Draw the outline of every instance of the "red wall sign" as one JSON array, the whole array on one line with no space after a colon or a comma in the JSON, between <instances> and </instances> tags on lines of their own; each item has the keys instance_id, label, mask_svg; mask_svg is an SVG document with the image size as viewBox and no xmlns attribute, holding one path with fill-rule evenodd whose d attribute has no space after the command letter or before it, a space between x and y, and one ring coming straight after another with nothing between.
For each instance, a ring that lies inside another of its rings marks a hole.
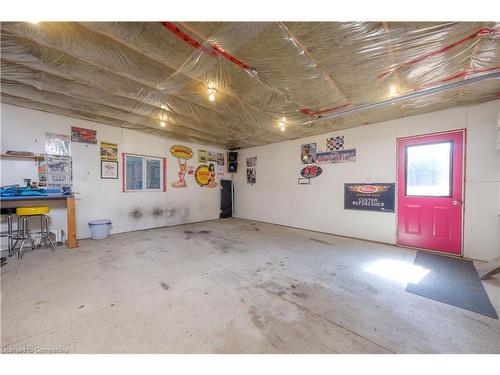
<instances>
[{"instance_id":1,"label":"red wall sign","mask_svg":"<svg viewBox=\"0 0 500 375\"><path fill-rule=\"evenodd\" d=\"M319 176L322 172L322 168L318 166L314 165L310 165L303 168L300 173L305 178L313 178Z\"/></svg>"}]
</instances>

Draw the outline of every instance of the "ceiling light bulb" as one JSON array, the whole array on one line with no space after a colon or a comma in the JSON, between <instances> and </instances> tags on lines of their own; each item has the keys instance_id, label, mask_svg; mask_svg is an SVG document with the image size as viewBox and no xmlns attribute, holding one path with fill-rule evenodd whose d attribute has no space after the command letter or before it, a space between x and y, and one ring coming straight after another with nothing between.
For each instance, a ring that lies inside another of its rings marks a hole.
<instances>
[{"instance_id":1,"label":"ceiling light bulb","mask_svg":"<svg viewBox=\"0 0 500 375\"><path fill-rule=\"evenodd\" d=\"M284 116L279 122L280 129L283 133L285 130L286 123L286 119Z\"/></svg>"},{"instance_id":2,"label":"ceiling light bulb","mask_svg":"<svg viewBox=\"0 0 500 375\"><path fill-rule=\"evenodd\" d=\"M398 92L397 91L396 86L392 85L389 88L389 95L391 98L397 96Z\"/></svg>"},{"instance_id":3,"label":"ceiling light bulb","mask_svg":"<svg viewBox=\"0 0 500 375\"><path fill-rule=\"evenodd\" d=\"M164 128L165 126L166 128L166 123L163 121L161 121L160 124L160 126Z\"/></svg>"},{"instance_id":4,"label":"ceiling light bulb","mask_svg":"<svg viewBox=\"0 0 500 375\"><path fill-rule=\"evenodd\" d=\"M208 97L209 101L215 101L215 97L216 89L211 87L209 87L208 90L209 95Z\"/></svg>"}]
</instances>

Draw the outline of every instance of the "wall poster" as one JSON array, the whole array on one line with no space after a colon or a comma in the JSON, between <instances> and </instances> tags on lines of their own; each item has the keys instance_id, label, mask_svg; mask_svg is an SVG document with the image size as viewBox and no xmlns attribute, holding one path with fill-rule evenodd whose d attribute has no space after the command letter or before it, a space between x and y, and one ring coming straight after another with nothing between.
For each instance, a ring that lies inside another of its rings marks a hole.
<instances>
[{"instance_id":1,"label":"wall poster","mask_svg":"<svg viewBox=\"0 0 500 375\"><path fill-rule=\"evenodd\" d=\"M202 149L198 150L198 162L202 163L206 163L207 162L208 152L205 150L200 150Z\"/></svg>"},{"instance_id":2,"label":"wall poster","mask_svg":"<svg viewBox=\"0 0 500 375\"><path fill-rule=\"evenodd\" d=\"M337 137L333 137L327 138L326 143L326 149L330 151L344 149L344 136L335 136Z\"/></svg>"},{"instance_id":3,"label":"wall poster","mask_svg":"<svg viewBox=\"0 0 500 375\"><path fill-rule=\"evenodd\" d=\"M38 159L37 161L38 181L38 186L41 187L46 187L47 185L47 164L45 160L46 159Z\"/></svg>"},{"instance_id":4,"label":"wall poster","mask_svg":"<svg viewBox=\"0 0 500 375\"><path fill-rule=\"evenodd\" d=\"M385 212L394 212L395 208L395 183L346 183L344 186L344 209Z\"/></svg>"},{"instance_id":5,"label":"wall poster","mask_svg":"<svg viewBox=\"0 0 500 375\"><path fill-rule=\"evenodd\" d=\"M70 137L66 135L46 132L45 141L45 153L50 155L67 156L71 155L70 141Z\"/></svg>"},{"instance_id":6,"label":"wall poster","mask_svg":"<svg viewBox=\"0 0 500 375\"><path fill-rule=\"evenodd\" d=\"M316 162L316 143L308 143L310 144L305 144L301 145L301 162L304 164L311 164Z\"/></svg>"},{"instance_id":7,"label":"wall poster","mask_svg":"<svg viewBox=\"0 0 500 375\"><path fill-rule=\"evenodd\" d=\"M101 160L106 161L117 161L118 159L118 145L113 143L104 142L100 142L100 156Z\"/></svg>"},{"instance_id":8,"label":"wall poster","mask_svg":"<svg viewBox=\"0 0 500 375\"><path fill-rule=\"evenodd\" d=\"M54 188L71 187L72 183L72 168L71 157L69 156L45 155L46 168L47 172L47 187Z\"/></svg>"},{"instance_id":9,"label":"wall poster","mask_svg":"<svg viewBox=\"0 0 500 375\"><path fill-rule=\"evenodd\" d=\"M256 183L256 168L247 168L247 183L253 184L252 185Z\"/></svg>"},{"instance_id":10,"label":"wall poster","mask_svg":"<svg viewBox=\"0 0 500 375\"><path fill-rule=\"evenodd\" d=\"M224 153L218 152L216 153L217 157L217 165L222 166L224 166Z\"/></svg>"},{"instance_id":11,"label":"wall poster","mask_svg":"<svg viewBox=\"0 0 500 375\"><path fill-rule=\"evenodd\" d=\"M71 141L74 142L80 142L84 143L97 144L96 131L97 130L75 127L71 127Z\"/></svg>"},{"instance_id":12,"label":"wall poster","mask_svg":"<svg viewBox=\"0 0 500 375\"><path fill-rule=\"evenodd\" d=\"M331 163L339 163L356 162L356 149L347 149L345 150L322 151L316 152L316 163L322 164Z\"/></svg>"},{"instance_id":13,"label":"wall poster","mask_svg":"<svg viewBox=\"0 0 500 375\"><path fill-rule=\"evenodd\" d=\"M217 165L217 177L222 178L224 177L224 166L222 165Z\"/></svg>"},{"instance_id":14,"label":"wall poster","mask_svg":"<svg viewBox=\"0 0 500 375\"><path fill-rule=\"evenodd\" d=\"M256 156L254 157L250 157L246 158L246 166L250 168L251 167L256 167L257 165L257 158Z\"/></svg>"}]
</instances>

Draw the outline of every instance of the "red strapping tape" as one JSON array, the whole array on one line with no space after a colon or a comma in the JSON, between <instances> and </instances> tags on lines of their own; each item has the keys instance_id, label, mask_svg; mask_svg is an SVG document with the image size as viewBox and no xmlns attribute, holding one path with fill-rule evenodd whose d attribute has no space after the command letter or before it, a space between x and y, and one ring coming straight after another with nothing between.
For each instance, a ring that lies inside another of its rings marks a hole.
<instances>
[{"instance_id":1,"label":"red strapping tape","mask_svg":"<svg viewBox=\"0 0 500 375\"><path fill-rule=\"evenodd\" d=\"M436 82L430 83L414 90L417 91L430 86L435 86L435 85L440 83L444 83L455 80L459 78L465 77L479 73L489 72L490 71L499 70L500 66L496 66L494 67L486 68L471 70L464 71L455 73L440 80Z\"/></svg>"},{"instance_id":2,"label":"red strapping tape","mask_svg":"<svg viewBox=\"0 0 500 375\"><path fill-rule=\"evenodd\" d=\"M334 107L321 110L317 111L312 111L312 110L308 108L300 109L300 112L310 116L317 116L322 114L327 113L333 112L338 110L352 105L352 103L346 103L346 104Z\"/></svg>"},{"instance_id":3,"label":"red strapping tape","mask_svg":"<svg viewBox=\"0 0 500 375\"><path fill-rule=\"evenodd\" d=\"M181 30L171 22L161 22L161 24L176 35L194 48L198 49L206 53L212 57L216 57L217 55L221 55L221 56L237 65L241 68L245 70L250 70L252 69L248 64L244 63L235 57L231 55L218 46L214 44L210 44L211 49L204 46L189 36Z\"/></svg>"},{"instance_id":4,"label":"red strapping tape","mask_svg":"<svg viewBox=\"0 0 500 375\"><path fill-rule=\"evenodd\" d=\"M447 51L461 44L478 36L483 36L487 35L500 33L500 29L482 28L477 31L449 45L425 55L424 55L403 63L383 73L377 77L379 79L385 77L386 75L406 66L412 65L428 58Z\"/></svg>"}]
</instances>

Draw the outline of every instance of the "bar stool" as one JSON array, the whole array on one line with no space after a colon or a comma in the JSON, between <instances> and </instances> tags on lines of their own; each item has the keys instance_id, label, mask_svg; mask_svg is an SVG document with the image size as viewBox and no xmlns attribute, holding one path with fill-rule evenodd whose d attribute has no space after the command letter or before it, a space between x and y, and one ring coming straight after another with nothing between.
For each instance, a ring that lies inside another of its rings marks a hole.
<instances>
[{"instance_id":1,"label":"bar stool","mask_svg":"<svg viewBox=\"0 0 500 375\"><path fill-rule=\"evenodd\" d=\"M3 216L7 216L7 224L8 226L7 231L4 231L0 232L0 237L7 237L8 241L8 255L12 257L13 249L13 245L14 239L12 225L12 215L16 215L16 209L17 208L14 207L10 208L1 208L1 215Z\"/></svg>"},{"instance_id":2,"label":"bar stool","mask_svg":"<svg viewBox=\"0 0 500 375\"><path fill-rule=\"evenodd\" d=\"M18 259L22 259L22 252L26 241L29 241L33 250L35 249L35 238L40 238L40 247L43 243L46 247L48 239L53 252L55 250L55 246L50 236L49 221L49 216L45 215L49 212L48 206L39 206L35 207L19 207L15 210L18 217L17 237L15 236L16 241L13 246L13 251L20 240L21 242L18 251ZM29 217L39 217L41 226L40 232L31 232L29 229Z\"/></svg>"}]
</instances>

